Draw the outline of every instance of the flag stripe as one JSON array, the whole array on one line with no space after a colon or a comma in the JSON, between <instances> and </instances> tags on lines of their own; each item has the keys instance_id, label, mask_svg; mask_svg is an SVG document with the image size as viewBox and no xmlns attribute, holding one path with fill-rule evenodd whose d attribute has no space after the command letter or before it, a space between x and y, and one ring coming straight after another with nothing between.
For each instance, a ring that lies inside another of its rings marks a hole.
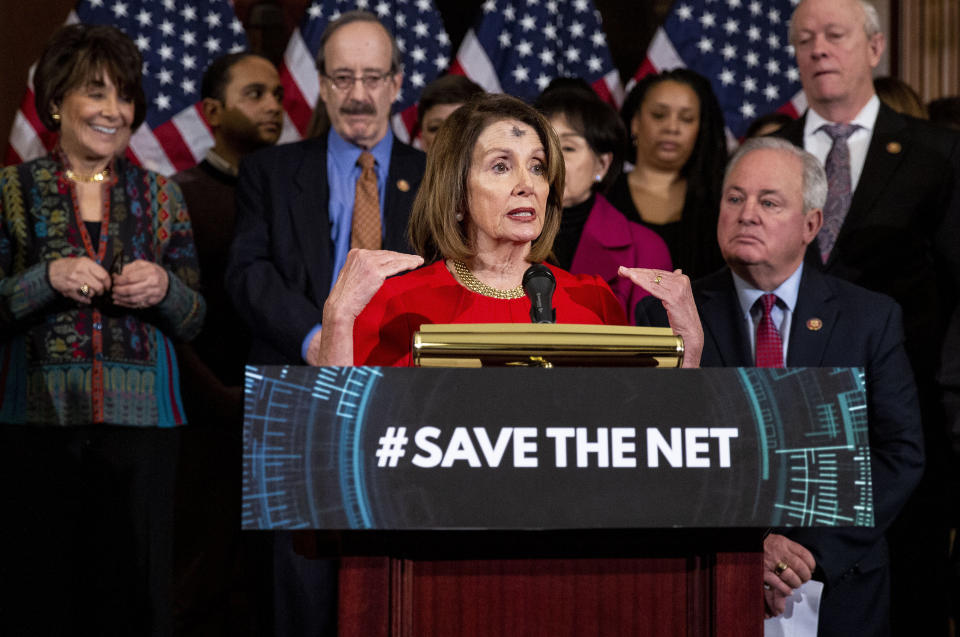
<instances>
[{"instance_id":1,"label":"flag stripe","mask_svg":"<svg viewBox=\"0 0 960 637\"><path fill-rule=\"evenodd\" d=\"M463 70L464 74L483 88L488 92L497 93L503 92L497 74L496 70L476 36L474 29L469 29L463 40L457 56L458 67Z\"/></svg>"}]
</instances>

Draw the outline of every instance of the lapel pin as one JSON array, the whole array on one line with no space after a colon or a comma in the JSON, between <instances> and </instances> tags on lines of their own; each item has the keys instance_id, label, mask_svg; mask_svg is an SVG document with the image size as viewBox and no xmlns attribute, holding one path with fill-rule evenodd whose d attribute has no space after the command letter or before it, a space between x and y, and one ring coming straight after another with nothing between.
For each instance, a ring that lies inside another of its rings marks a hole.
<instances>
[{"instance_id":1,"label":"lapel pin","mask_svg":"<svg viewBox=\"0 0 960 637\"><path fill-rule=\"evenodd\" d=\"M891 154L897 154L901 152L902 148L901 143L894 141L887 143L886 150Z\"/></svg>"},{"instance_id":2,"label":"lapel pin","mask_svg":"<svg viewBox=\"0 0 960 637\"><path fill-rule=\"evenodd\" d=\"M410 190L410 186L409 182L404 179L399 179L396 183L397 188L402 192L407 192Z\"/></svg>"},{"instance_id":3,"label":"lapel pin","mask_svg":"<svg viewBox=\"0 0 960 637\"><path fill-rule=\"evenodd\" d=\"M819 318L811 318L806 321L806 326L808 330L813 331L819 331L823 326L823 321Z\"/></svg>"}]
</instances>

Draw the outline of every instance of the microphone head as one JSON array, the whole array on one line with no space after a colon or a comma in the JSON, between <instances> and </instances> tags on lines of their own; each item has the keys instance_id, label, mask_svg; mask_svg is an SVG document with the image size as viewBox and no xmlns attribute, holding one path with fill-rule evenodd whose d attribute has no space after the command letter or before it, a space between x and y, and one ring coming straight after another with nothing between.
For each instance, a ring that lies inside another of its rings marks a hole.
<instances>
[{"instance_id":1,"label":"microphone head","mask_svg":"<svg viewBox=\"0 0 960 637\"><path fill-rule=\"evenodd\" d=\"M549 289L552 292L556 285L555 277L550 269L545 265L541 263L537 263L530 266L525 272L522 278L522 285L525 291L528 295L533 291L542 293Z\"/></svg>"}]
</instances>

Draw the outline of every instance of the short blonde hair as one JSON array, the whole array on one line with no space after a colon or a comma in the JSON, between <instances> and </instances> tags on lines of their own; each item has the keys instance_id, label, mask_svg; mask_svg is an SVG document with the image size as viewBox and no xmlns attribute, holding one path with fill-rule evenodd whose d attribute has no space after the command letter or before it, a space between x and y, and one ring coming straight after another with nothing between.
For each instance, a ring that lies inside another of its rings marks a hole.
<instances>
[{"instance_id":1,"label":"short blonde hair","mask_svg":"<svg viewBox=\"0 0 960 637\"><path fill-rule=\"evenodd\" d=\"M549 187L544 223L541 233L532 243L528 261L533 262L543 261L550 254L560 223L565 172L559 141L550 123L532 107L517 99L506 95L478 95L452 114L442 125L427 157L426 171L413 205L409 228L410 242L415 251L428 262L440 259L467 260L475 256L474 246L469 245L465 222L469 217L468 179L477 140L490 125L503 120L517 120L531 126L536 132L545 150L546 175Z\"/></svg>"}]
</instances>

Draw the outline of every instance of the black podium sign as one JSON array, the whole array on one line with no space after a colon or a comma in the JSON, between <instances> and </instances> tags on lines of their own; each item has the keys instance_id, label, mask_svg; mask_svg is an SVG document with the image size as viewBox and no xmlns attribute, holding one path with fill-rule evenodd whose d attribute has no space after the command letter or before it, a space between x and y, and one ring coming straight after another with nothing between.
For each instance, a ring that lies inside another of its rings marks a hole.
<instances>
[{"instance_id":1,"label":"black podium sign","mask_svg":"<svg viewBox=\"0 0 960 637\"><path fill-rule=\"evenodd\" d=\"M314 367L247 367L243 473L244 529L533 529L812 526L872 526L873 505L863 371L859 368L731 369L674 370L617 368L471 369L320 368Z\"/></svg>"}]
</instances>

